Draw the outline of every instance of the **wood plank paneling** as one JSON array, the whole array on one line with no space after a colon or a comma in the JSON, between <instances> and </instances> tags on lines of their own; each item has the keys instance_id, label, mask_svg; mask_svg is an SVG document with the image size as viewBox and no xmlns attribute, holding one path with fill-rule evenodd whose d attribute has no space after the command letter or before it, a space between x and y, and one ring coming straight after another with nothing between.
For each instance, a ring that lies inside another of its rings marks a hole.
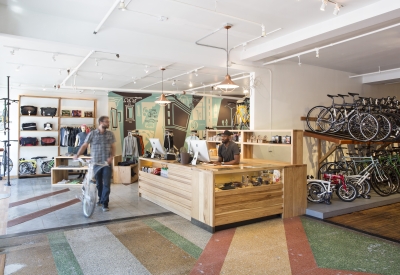
<instances>
[{"instance_id":1,"label":"wood plank paneling","mask_svg":"<svg viewBox=\"0 0 400 275\"><path fill-rule=\"evenodd\" d=\"M197 220L213 227L214 221L214 180L213 173L208 171L195 171L194 169L193 173L192 182L193 191L192 192L192 217Z\"/></svg>"},{"instance_id":2,"label":"wood plank paneling","mask_svg":"<svg viewBox=\"0 0 400 275\"><path fill-rule=\"evenodd\" d=\"M158 183L161 185L169 186L168 187L172 189L170 190L174 190L176 189L188 192L190 196L192 191L191 184L192 183L184 183L159 176L158 176L141 171L139 171L139 175L141 179L146 179L151 182Z\"/></svg>"},{"instance_id":3,"label":"wood plank paneling","mask_svg":"<svg viewBox=\"0 0 400 275\"><path fill-rule=\"evenodd\" d=\"M254 209L265 208L276 205L280 205L283 206L283 200L282 196L277 196L279 197L268 199L269 200L252 201L250 200L245 202L228 204L222 205L215 208L215 213L216 215L224 213L229 213L244 210L249 210Z\"/></svg>"},{"instance_id":4,"label":"wood plank paneling","mask_svg":"<svg viewBox=\"0 0 400 275\"><path fill-rule=\"evenodd\" d=\"M221 206L227 204L244 202L251 201L255 202L259 201L272 199L277 198L281 198L283 203L283 191L281 187L280 189L268 191L253 192L244 194L240 194L228 196L216 197L215 201L215 205L216 207Z\"/></svg>"},{"instance_id":5,"label":"wood plank paneling","mask_svg":"<svg viewBox=\"0 0 400 275\"><path fill-rule=\"evenodd\" d=\"M271 206L266 208L250 209L226 213L219 214L215 216L215 226L217 226L237 222L254 219L282 213L283 209L282 204L278 204L278 205Z\"/></svg>"},{"instance_id":6,"label":"wood plank paneling","mask_svg":"<svg viewBox=\"0 0 400 275\"><path fill-rule=\"evenodd\" d=\"M285 167L283 173L284 189L284 207L283 218L288 218L297 216L305 214L307 205L307 190L306 169L306 165L301 165L303 166Z\"/></svg>"}]
</instances>

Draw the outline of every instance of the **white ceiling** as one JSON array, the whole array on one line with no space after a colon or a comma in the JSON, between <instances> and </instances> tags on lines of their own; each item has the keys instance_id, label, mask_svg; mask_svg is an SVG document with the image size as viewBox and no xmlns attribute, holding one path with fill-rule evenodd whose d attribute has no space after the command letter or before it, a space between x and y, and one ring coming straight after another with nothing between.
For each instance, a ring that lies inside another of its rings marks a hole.
<instances>
[{"instance_id":1,"label":"white ceiling","mask_svg":"<svg viewBox=\"0 0 400 275\"><path fill-rule=\"evenodd\" d=\"M109 53L95 53L82 65L75 80L71 78L66 85L141 89L150 85L149 90L161 90L161 84L151 85L161 81L160 66L165 66L164 80L182 74L177 79L177 85L171 86L172 81L165 81L164 90L187 90L191 82L194 87L221 81L225 75L225 52L211 48L196 46L195 42L228 22L234 25L229 34L230 47L257 37L262 33L260 24L264 24L267 32L281 28L281 30L249 44L244 53L241 46L233 52L232 60L244 58L254 50L267 54L267 49L277 41L322 24L332 23L340 25L341 18L356 18L358 12L363 14L363 21L350 23L346 26L341 26L341 32L327 31L323 39L315 39L298 46L296 41L289 41L280 48L275 48L268 56L257 61L268 61L314 47L367 28L365 16L369 16L368 27L373 28L373 20L382 25L388 11L377 14L363 12L389 0L337 0L344 6L338 16L332 16L333 4L329 4L325 12L319 11L321 0L248 0L204 0L200 1L178 0L126 0L129 9L124 12L115 9L96 35L92 32L116 0L0 0L0 85L5 85L5 75L10 75L13 85L44 87L49 88L61 82L67 75L67 69L74 69L91 50L101 50ZM400 61L398 57L400 28L395 28L321 51L319 60L312 54L302 56L302 63L340 70L358 74L377 70L378 66L388 69L400 66ZM201 41L207 44L222 47L226 46L226 31L222 30ZM391 16L387 16L387 21L393 22L393 12L397 12L397 4L393 4ZM230 75L245 73L232 67ZM237 80L241 86L248 86L248 80ZM16 48L15 55L11 55L9 46ZM169 17L167 21L157 20L161 16ZM199 67L198 76L190 72ZM149 65L149 73L144 73L145 65ZM57 61L51 60L54 52ZM116 58L115 53L119 53L121 58Z\"/></svg>"}]
</instances>

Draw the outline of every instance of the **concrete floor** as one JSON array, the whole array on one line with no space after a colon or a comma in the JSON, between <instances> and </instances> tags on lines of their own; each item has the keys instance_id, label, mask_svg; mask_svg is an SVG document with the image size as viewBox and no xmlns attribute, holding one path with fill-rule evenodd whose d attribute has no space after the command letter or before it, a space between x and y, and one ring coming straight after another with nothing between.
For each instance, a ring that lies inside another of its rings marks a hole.
<instances>
[{"instance_id":1,"label":"concrete floor","mask_svg":"<svg viewBox=\"0 0 400 275\"><path fill-rule=\"evenodd\" d=\"M101 207L96 207L95 211L90 218L84 217L82 211L82 203L80 202L74 204L47 214L7 228L7 234L13 234L39 230L91 223L95 222L163 213L168 212L167 210L147 200L138 197L137 187L137 183L129 185L112 184L111 189L109 208L110 212L102 212ZM27 199L63 189L69 188L69 191L59 194L17 206L8 209L8 213L7 220L9 221L22 216L35 215L38 211L61 204L74 199L81 193L81 187L76 185L68 186L51 185L50 178L35 178L12 180L11 195L7 201L11 203Z\"/></svg>"}]
</instances>

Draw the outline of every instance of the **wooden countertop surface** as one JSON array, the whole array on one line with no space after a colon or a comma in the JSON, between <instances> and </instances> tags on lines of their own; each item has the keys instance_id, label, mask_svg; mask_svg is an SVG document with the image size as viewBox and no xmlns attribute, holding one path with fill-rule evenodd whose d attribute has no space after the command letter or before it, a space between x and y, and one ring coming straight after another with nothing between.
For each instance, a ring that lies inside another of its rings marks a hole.
<instances>
[{"instance_id":1,"label":"wooden countertop surface","mask_svg":"<svg viewBox=\"0 0 400 275\"><path fill-rule=\"evenodd\" d=\"M284 167L288 167L299 166L297 165L292 165L289 163L274 161L258 159L243 159L239 165L230 165L232 166L225 165L221 165L217 166L213 165L200 164L195 166L189 165L191 164L184 165L180 163L175 160L162 160L158 159L144 158L140 157L140 160L145 161L158 163L163 164L171 165L175 165L191 169L192 170L202 170L211 171L218 174L223 174L235 172L260 171L258 170L263 169L269 170L274 169L283 169Z\"/></svg>"}]
</instances>

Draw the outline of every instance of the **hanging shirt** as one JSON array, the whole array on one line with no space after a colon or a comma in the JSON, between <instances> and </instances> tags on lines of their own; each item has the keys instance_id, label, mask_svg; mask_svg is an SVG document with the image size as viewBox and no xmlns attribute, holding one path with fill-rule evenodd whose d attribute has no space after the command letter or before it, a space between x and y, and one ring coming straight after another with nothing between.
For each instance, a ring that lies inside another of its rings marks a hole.
<instances>
[{"instance_id":1,"label":"hanging shirt","mask_svg":"<svg viewBox=\"0 0 400 275\"><path fill-rule=\"evenodd\" d=\"M131 136L128 136L124 138L122 153L122 157L129 156L139 157L138 150L137 140L135 137Z\"/></svg>"}]
</instances>

